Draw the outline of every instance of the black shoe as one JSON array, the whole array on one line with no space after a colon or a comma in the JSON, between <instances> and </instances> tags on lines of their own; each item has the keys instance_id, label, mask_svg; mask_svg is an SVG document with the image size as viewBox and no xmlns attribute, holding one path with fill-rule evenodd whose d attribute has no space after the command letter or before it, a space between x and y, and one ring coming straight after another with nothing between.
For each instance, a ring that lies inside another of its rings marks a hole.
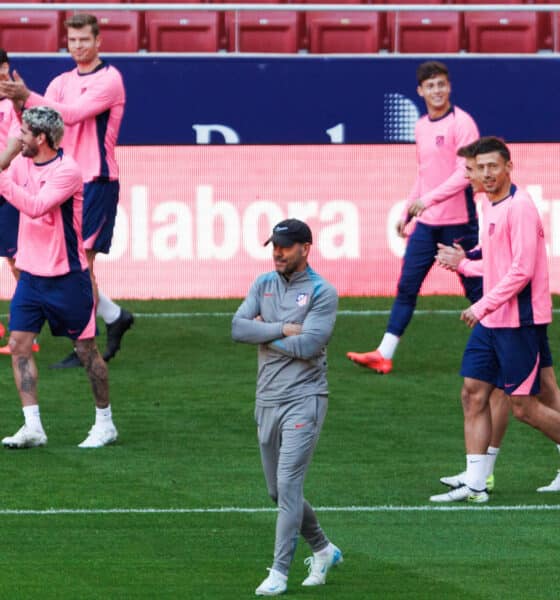
<instances>
[{"instance_id":1,"label":"black shoe","mask_svg":"<svg viewBox=\"0 0 560 600\"><path fill-rule=\"evenodd\" d=\"M134 324L134 316L123 308L121 308L121 313L119 317L115 322L106 325L107 333L107 345L102 358L107 362L113 358L119 350L122 338L126 331Z\"/></svg>"},{"instance_id":2,"label":"black shoe","mask_svg":"<svg viewBox=\"0 0 560 600\"><path fill-rule=\"evenodd\" d=\"M49 366L50 369L58 369L67 368L82 367L82 363L74 349L69 355L60 361Z\"/></svg>"}]
</instances>

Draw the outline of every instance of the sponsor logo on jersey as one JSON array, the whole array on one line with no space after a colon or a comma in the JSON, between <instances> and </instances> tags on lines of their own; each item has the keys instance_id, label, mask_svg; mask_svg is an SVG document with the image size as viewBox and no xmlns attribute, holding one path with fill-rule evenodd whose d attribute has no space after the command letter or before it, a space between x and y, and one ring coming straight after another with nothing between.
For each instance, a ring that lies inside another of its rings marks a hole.
<instances>
[{"instance_id":1,"label":"sponsor logo on jersey","mask_svg":"<svg viewBox=\"0 0 560 600\"><path fill-rule=\"evenodd\" d=\"M445 138L443 135L440 135L436 136L436 146L438 146L439 147L444 145Z\"/></svg>"},{"instance_id":2,"label":"sponsor logo on jersey","mask_svg":"<svg viewBox=\"0 0 560 600\"><path fill-rule=\"evenodd\" d=\"M489 236L492 236L494 234L495 228L495 223L490 223L489 226L489 231L488 229Z\"/></svg>"}]
</instances>

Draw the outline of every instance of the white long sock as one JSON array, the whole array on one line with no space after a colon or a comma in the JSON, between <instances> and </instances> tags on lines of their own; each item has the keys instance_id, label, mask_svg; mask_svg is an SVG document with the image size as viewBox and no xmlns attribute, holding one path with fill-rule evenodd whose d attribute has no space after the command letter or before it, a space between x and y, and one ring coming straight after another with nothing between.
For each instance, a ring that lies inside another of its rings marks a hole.
<instances>
[{"instance_id":1,"label":"white long sock","mask_svg":"<svg viewBox=\"0 0 560 600\"><path fill-rule=\"evenodd\" d=\"M557 444L557 448L560 454L560 444Z\"/></svg>"},{"instance_id":2,"label":"white long sock","mask_svg":"<svg viewBox=\"0 0 560 600\"><path fill-rule=\"evenodd\" d=\"M105 426L106 425L112 424L112 416L111 405L109 405L105 408L100 408L96 407L96 414L95 425Z\"/></svg>"},{"instance_id":3,"label":"white long sock","mask_svg":"<svg viewBox=\"0 0 560 600\"><path fill-rule=\"evenodd\" d=\"M378 350L384 358L388 359L392 359L395 352L399 343L400 338L393 334L386 332L378 348Z\"/></svg>"},{"instance_id":4,"label":"white long sock","mask_svg":"<svg viewBox=\"0 0 560 600\"><path fill-rule=\"evenodd\" d=\"M500 448L489 446L487 450L487 477L493 474L494 469L497 458L500 451Z\"/></svg>"},{"instance_id":5,"label":"white long sock","mask_svg":"<svg viewBox=\"0 0 560 600\"><path fill-rule=\"evenodd\" d=\"M115 303L109 298L100 291L99 290L98 295L99 299L97 307L97 314L102 317L102 318L106 324L110 324L114 322L119 318L121 311L120 306Z\"/></svg>"},{"instance_id":6,"label":"white long sock","mask_svg":"<svg viewBox=\"0 0 560 600\"><path fill-rule=\"evenodd\" d=\"M42 423L40 417L40 411L38 405L32 405L30 406L24 406L22 410L24 415L25 421L26 426L33 430L38 431L43 431Z\"/></svg>"},{"instance_id":7,"label":"white long sock","mask_svg":"<svg viewBox=\"0 0 560 600\"><path fill-rule=\"evenodd\" d=\"M475 491L481 491L486 488L487 468L487 454L467 454L467 469L465 479L466 486Z\"/></svg>"}]
</instances>

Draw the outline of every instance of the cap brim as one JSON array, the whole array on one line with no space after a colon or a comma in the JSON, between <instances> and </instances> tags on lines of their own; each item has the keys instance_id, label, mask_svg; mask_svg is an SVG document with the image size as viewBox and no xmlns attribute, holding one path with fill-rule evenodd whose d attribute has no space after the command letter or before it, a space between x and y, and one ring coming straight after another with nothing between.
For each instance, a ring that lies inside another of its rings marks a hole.
<instances>
[{"instance_id":1,"label":"cap brim","mask_svg":"<svg viewBox=\"0 0 560 600\"><path fill-rule=\"evenodd\" d=\"M264 246L268 245L271 241L275 245L286 248L291 247L296 243L294 240L289 237L280 234L274 233L264 244Z\"/></svg>"}]
</instances>

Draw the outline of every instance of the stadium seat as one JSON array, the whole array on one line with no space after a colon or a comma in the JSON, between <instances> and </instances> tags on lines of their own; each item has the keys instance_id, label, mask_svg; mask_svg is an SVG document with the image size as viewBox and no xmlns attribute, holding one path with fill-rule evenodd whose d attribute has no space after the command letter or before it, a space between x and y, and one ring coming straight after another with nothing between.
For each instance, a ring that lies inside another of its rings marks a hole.
<instances>
[{"instance_id":1,"label":"stadium seat","mask_svg":"<svg viewBox=\"0 0 560 600\"><path fill-rule=\"evenodd\" d=\"M378 13L374 12L311 12L307 14L307 20L309 32L309 52L314 53L375 53L379 52L381 41L381 23Z\"/></svg>"},{"instance_id":2,"label":"stadium seat","mask_svg":"<svg viewBox=\"0 0 560 600\"><path fill-rule=\"evenodd\" d=\"M212 11L156 11L146 13L147 50L153 52L217 52L219 48L220 32L220 17L223 13Z\"/></svg>"},{"instance_id":3,"label":"stadium seat","mask_svg":"<svg viewBox=\"0 0 560 600\"><path fill-rule=\"evenodd\" d=\"M143 35L143 13L136 11L100 11L96 10L91 12L97 17L101 32L101 53L122 52L137 52L143 44L141 42ZM65 14L67 18L80 11L70 11Z\"/></svg>"},{"instance_id":4,"label":"stadium seat","mask_svg":"<svg viewBox=\"0 0 560 600\"><path fill-rule=\"evenodd\" d=\"M475 53L535 53L537 49L537 13L517 12L474 12L465 14L465 23L467 42L467 51Z\"/></svg>"},{"instance_id":5,"label":"stadium seat","mask_svg":"<svg viewBox=\"0 0 560 600\"><path fill-rule=\"evenodd\" d=\"M458 52L461 48L462 17L459 13L447 12L414 11L410 12L391 13L388 17L389 47L392 51L404 53L447 53Z\"/></svg>"},{"instance_id":6,"label":"stadium seat","mask_svg":"<svg viewBox=\"0 0 560 600\"><path fill-rule=\"evenodd\" d=\"M274 11L248 11L237 13L237 20L235 13L229 13L226 17L226 26L228 34L228 51L268 53L295 53L298 49L298 35L300 22L297 12L293 11L278 12Z\"/></svg>"},{"instance_id":7,"label":"stadium seat","mask_svg":"<svg viewBox=\"0 0 560 600\"><path fill-rule=\"evenodd\" d=\"M18 10L0 11L0 47L5 48L10 52L57 52L61 49L62 19L62 13L55 11L34 11L23 8Z\"/></svg>"}]
</instances>

